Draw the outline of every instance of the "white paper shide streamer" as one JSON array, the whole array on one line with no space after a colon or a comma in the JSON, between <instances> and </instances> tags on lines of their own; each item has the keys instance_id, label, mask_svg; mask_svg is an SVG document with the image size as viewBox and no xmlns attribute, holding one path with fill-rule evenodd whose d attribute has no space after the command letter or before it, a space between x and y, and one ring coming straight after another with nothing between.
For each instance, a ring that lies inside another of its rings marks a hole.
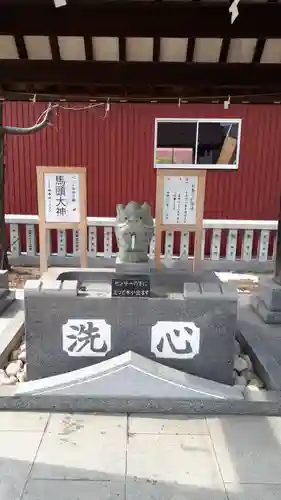
<instances>
[{"instance_id":1,"label":"white paper shide streamer","mask_svg":"<svg viewBox=\"0 0 281 500\"><path fill-rule=\"evenodd\" d=\"M231 23L232 25L237 18L239 14L238 7L239 1L241 0L234 0L230 6L229 9L230 14L231 12Z\"/></svg>"},{"instance_id":2,"label":"white paper shide streamer","mask_svg":"<svg viewBox=\"0 0 281 500\"><path fill-rule=\"evenodd\" d=\"M67 1L65 0L54 0L55 7L61 7L67 5Z\"/></svg>"}]
</instances>

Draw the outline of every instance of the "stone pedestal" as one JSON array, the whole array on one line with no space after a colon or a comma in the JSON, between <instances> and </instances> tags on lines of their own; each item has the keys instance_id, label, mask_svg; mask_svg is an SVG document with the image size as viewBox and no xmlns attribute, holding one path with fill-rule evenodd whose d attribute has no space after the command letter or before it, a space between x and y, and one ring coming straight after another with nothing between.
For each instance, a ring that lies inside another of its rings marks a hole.
<instances>
[{"instance_id":1,"label":"stone pedestal","mask_svg":"<svg viewBox=\"0 0 281 500\"><path fill-rule=\"evenodd\" d=\"M147 275L150 273L151 267L150 261L144 262L136 262L138 263L131 262L125 263L120 261L120 260L117 256L116 261L116 267L115 265L116 274L119 275L129 274L136 275Z\"/></svg>"},{"instance_id":2,"label":"stone pedestal","mask_svg":"<svg viewBox=\"0 0 281 500\"><path fill-rule=\"evenodd\" d=\"M197 277L198 282L194 283L188 275L168 273L152 273L150 277L151 289L151 297L111 297L111 282L116 273L102 274L99 279L97 273L93 273L93 281L84 292L78 292L77 281L51 282L30 281L26 283L24 296L26 319L27 375L29 380L60 374L95 364L131 351L164 365L204 378L231 385L232 379L234 352L234 339L237 317L237 293L228 287L221 284L212 276L213 282L205 282L203 277Z\"/></svg>"},{"instance_id":3,"label":"stone pedestal","mask_svg":"<svg viewBox=\"0 0 281 500\"><path fill-rule=\"evenodd\" d=\"M252 296L251 301L252 307L262 320L267 324L281 324L281 286L275 282L272 278L266 278L261 280L259 289L258 293Z\"/></svg>"}]
</instances>

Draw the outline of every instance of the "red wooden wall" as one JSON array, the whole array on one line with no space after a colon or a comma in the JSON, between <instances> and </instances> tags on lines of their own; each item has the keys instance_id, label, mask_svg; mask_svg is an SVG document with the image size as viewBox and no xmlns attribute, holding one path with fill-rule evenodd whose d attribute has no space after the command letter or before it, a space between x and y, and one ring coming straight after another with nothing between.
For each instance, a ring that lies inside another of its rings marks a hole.
<instances>
[{"instance_id":1,"label":"red wooden wall","mask_svg":"<svg viewBox=\"0 0 281 500\"><path fill-rule=\"evenodd\" d=\"M185 104L179 108L177 104L111 104L109 114L104 118L104 106L83 110L59 110L51 125L44 130L32 136L8 136L6 142L6 213L23 214L37 214L36 185L36 165L69 166L86 166L88 170L88 216L115 216L115 203L125 203L133 199L150 203L154 211L156 174L153 167L154 121L155 117L185 117L242 118L242 131L239 170L219 172L209 171L207 177L205 212L205 218L264 219L277 219L281 186L281 105L231 105L229 110L224 110L223 105ZM43 103L4 103L4 124L24 126L32 125L46 108ZM70 104L72 107L85 105Z\"/></svg>"}]
</instances>

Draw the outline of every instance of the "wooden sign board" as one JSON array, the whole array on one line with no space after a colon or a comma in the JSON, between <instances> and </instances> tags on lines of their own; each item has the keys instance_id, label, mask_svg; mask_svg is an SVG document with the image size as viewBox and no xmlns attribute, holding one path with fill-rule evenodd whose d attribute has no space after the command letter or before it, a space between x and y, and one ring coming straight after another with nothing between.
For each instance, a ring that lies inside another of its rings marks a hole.
<instances>
[{"instance_id":1,"label":"wooden sign board","mask_svg":"<svg viewBox=\"0 0 281 500\"><path fill-rule=\"evenodd\" d=\"M219 157L217 161L217 165L224 164L230 164L231 159L237 145L237 140L234 138L228 136L225 140Z\"/></svg>"},{"instance_id":2,"label":"wooden sign board","mask_svg":"<svg viewBox=\"0 0 281 500\"><path fill-rule=\"evenodd\" d=\"M158 169L157 174L156 199L155 245L155 252L156 268L160 269L161 243L161 237L163 231L195 232L194 255L194 260L193 269L198 270L201 259L201 250L203 231L203 221L205 192L206 170L193 170L179 169L166 170Z\"/></svg>"},{"instance_id":3,"label":"wooden sign board","mask_svg":"<svg viewBox=\"0 0 281 500\"><path fill-rule=\"evenodd\" d=\"M79 231L79 239L80 261L81 267L87 267L87 200L86 177L86 168L78 167L39 167L37 169L37 189L38 203L39 225L40 268L41 274L47 270L48 264L47 239L47 231L52 229L63 230L70 229Z\"/></svg>"}]
</instances>

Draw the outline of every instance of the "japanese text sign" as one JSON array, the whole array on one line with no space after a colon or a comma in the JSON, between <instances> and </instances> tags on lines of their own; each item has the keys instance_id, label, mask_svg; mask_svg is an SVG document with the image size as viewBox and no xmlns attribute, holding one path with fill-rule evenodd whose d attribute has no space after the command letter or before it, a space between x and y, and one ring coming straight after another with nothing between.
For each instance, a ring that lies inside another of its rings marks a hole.
<instances>
[{"instance_id":1,"label":"japanese text sign","mask_svg":"<svg viewBox=\"0 0 281 500\"><path fill-rule=\"evenodd\" d=\"M196 225L196 206L198 183L198 178L195 176L164 176L164 191L163 214L163 224L183 224Z\"/></svg>"},{"instance_id":2,"label":"japanese text sign","mask_svg":"<svg viewBox=\"0 0 281 500\"><path fill-rule=\"evenodd\" d=\"M78 231L79 235L75 237L75 249L80 255L80 261L81 267L87 267L87 199L86 168L82 167L71 167L37 166L37 191L39 223L40 272L42 273L46 271L48 267L48 259L49 255L48 244L47 231L56 230L60 231L58 241L63 231L68 230Z\"/></svg>"},{"instance_id":3,"label":"japanese text sign","mask_svg":"<svg viewBox=\"0 0 281 500\"><path fill-rule=\"evenodd\" d=\"M44 173L45 210L45 221L48 223L56 222L77 223L80 221L80 197L79 174L69 173L65 173Z\"/></svg>"},{"instance_id":4,"label":"japanese text sign","mask_svg":"<svg viewBox=\"0 0 281 500\"><path fill-rule=\"evenodd\" d=\"M107 324L105 320L101 319L86 320L84 319L72 319L62 326L63 344L63 350L70 356L85 356L89 357L94 356L100 356L104 357L111 349L111 326Z\"/></svg>"},{"instance_id":5,"label":"japanese text sign","mask_svg":"<svg viewBox=\"0 0 281 500\"><path fill-rule=\"evenodd\" d=\"M112 279L112 297L135 297L144 298L150 296L150 282L149 277L145 276L140 276L134 277L130 276L126 276L125 278L121 277L117 277Z\"/></svg>"}]
</instances>

